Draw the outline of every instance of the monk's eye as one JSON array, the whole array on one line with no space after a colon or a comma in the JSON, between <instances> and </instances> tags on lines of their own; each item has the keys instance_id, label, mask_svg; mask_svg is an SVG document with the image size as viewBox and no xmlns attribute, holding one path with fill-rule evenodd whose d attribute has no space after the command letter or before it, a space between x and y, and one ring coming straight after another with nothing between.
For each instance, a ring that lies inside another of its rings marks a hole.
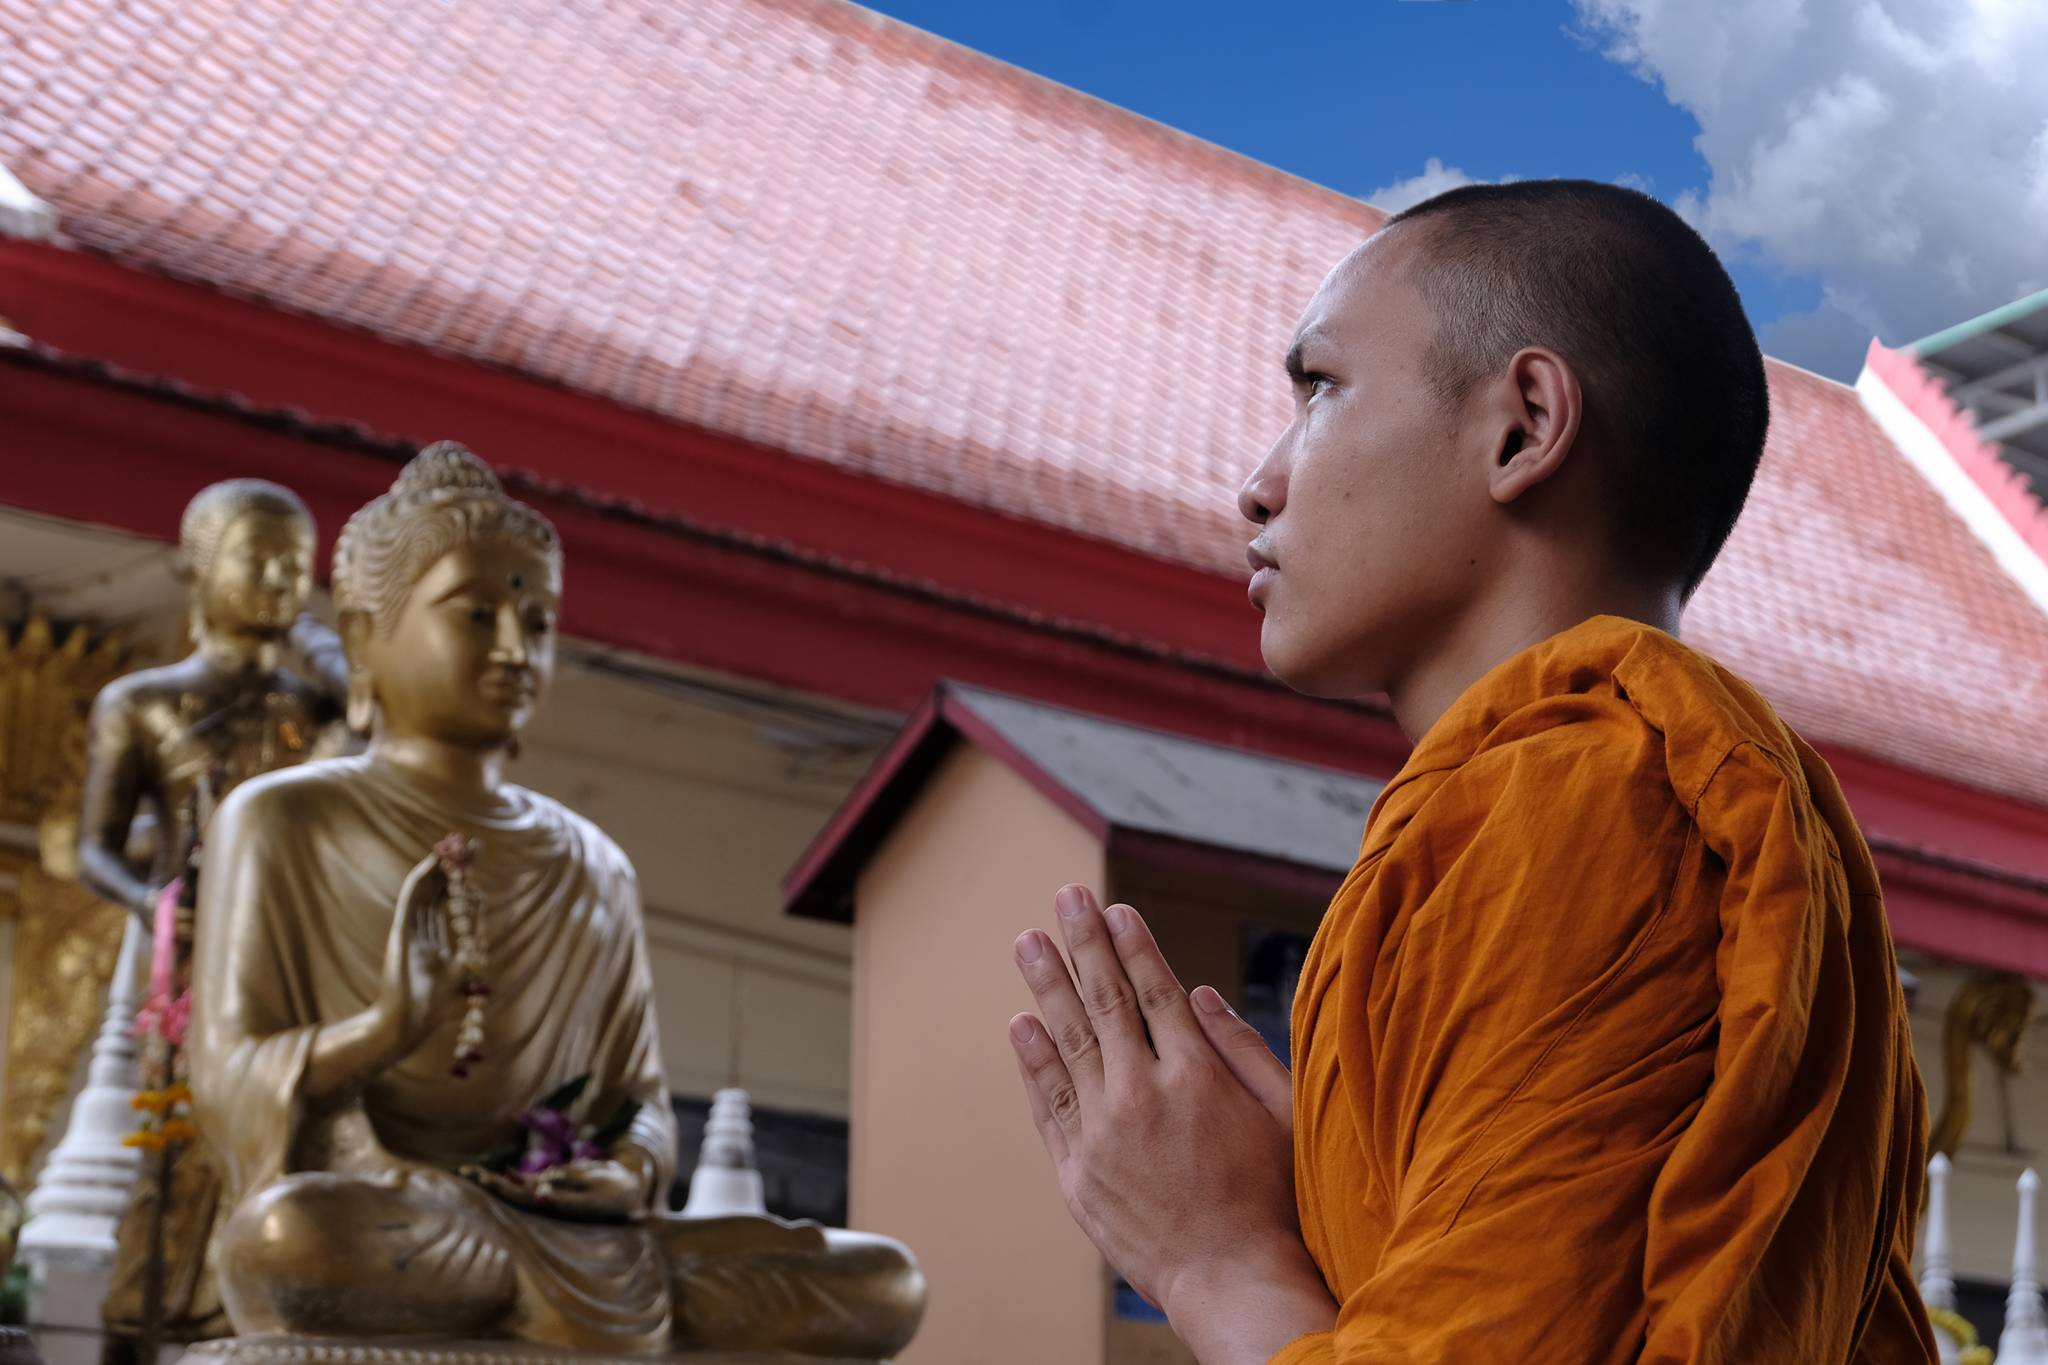
<instances>
[{"instance_id":1,"label":"monk's eye","mask_svg":"<svg viewBox=\"0 0 2048 1365\"><path fill-rule=\"evenodd\" d=\"M468 619L473 623L483 625L491 624L494 614L489 607L481 604L472 604L467 611Z\"/></svg>"},{"instance_id":2,"label":"monk's eye","mask_svg":"<svg viewBox=\"0 0 2048 1365\"><path fill-rule=\"evenodd\" d=\"M530 612L527 619L527 628L530 633L537 636L547 634L554 628L554 614L544 611Z\"/></svg>"}]
</instances>

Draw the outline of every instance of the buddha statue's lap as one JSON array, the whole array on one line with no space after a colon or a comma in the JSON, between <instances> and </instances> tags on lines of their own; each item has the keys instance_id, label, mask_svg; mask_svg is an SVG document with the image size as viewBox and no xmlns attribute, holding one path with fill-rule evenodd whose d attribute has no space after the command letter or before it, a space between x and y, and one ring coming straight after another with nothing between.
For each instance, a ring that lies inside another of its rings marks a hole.
<instances>
[{"instance_id":1,"label":"buddha statue's lap","mask_svg":"<svg viewBox=\"0 0 2048 1365\"><path fill-rule=\"evenodd\" d=\"M205 869L192 1052L196 1114L225 1157L234 1207L215 1244L222 1296L241 1333L504 1339L624 1355L720 1348L878 1359L907 1343L922 1312L923 1282L907 1252L884 1239L765 1218L686 1220L662 1213L676 1146L632 867L604 833L551 800L503 781L499 766L550 672L559 564L551 527L509 498L465 451L423 453L389 495L359 512L337 546L334 582L349 648L351 723L378 722L369 754L261 777L237 791L215 816Z\"/></svg>"}]
</instances>

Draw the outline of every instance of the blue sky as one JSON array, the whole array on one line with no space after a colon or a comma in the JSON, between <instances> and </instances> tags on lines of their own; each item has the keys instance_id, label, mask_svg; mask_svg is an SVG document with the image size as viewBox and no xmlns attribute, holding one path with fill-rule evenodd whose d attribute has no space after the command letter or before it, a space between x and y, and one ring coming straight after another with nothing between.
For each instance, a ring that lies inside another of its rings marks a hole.
<instances>
[{"instance_id":1,"label":"blue sky","mask_svg":"<svg viewBox=\"0 0 2048 1365\"><path fill-rule=\"evenodd\" d=\"M1431 159L1479 180L1564 175L1633 182L1676 207L1683 197L1729 266L1768 351L1849 380L1872 333L1898 345L2016 296L2048 253L1996 224L2025 205L1959 201L1944 148L1994 147L2023 161L2040 96L2008 100L1997 87L1999 46L2037 48L2048 26L1989 31L1981 11L1998 0L1770 0L1793 24L1760 21L1729 39L1734 10L1653 0L1344 0L1318 5L1218 0L864 0L889 15L1348 194L1366 197L1422 174ZM1987 91L1981 103L1929 99L1961 79ZM1892 207L1882 233L1858 207L1866 191ZM1901 129L1928 137L1921 166ZM1812 145L1799 134L1829 127L1830 116L1843 124ZM1928 53L1949 64L1929 75Z\"/></svg>"}]
</instances>

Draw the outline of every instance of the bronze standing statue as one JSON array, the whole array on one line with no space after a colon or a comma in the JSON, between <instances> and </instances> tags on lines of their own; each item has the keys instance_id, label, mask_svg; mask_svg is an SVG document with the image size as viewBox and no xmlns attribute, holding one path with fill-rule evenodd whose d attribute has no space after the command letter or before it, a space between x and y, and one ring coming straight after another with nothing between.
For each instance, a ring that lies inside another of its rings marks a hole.
<instances>
[{"instance_id":1,"label":"bronze standing statue","mask_svg":"<svg viewBox=\"0 0 2048 1365\"><path fill-rule=\"evenodd\" d=\"M675 1147L633 867L605 833L552 800L506 781L503 766L552 676L562 563L554 530L464 449L445 442L421 452L389 492L354 515L336 548L333 584L347 648L350 722L376 725L368 754L274 773L243 786L217 812L207 848L191 1049L196 1118L226 1159L233 1210L217 1242L222 1296L239 1332L270 1335L288 1360L293 1336L509 1341L628 1354L728 1348L879 1360L908 1341L923 1311L924 1281L903 1248L880 1238L757 1217L688 1221L664 1213Z\"/></svg>"},{"instance_id":2,"label":"bronze standing statue","mask_svg":"<svg viewBox=\"0 0 2048 1365\"><path fill-rule=\"evenodd\" d=\"M316 530L299 497L277 484L247 479L217 483L201 491L185 509L180 528L181 572L188 586L192 654L177 663L124 676L100 691L91 716L80 825L80 877L93 891L151 921L167 884L183 873L199 838L202 812L241 780L307 758L339 712L340 669L331 634L301 613L310 588ZM149 1135L160 1149L169 1130L180 1149L148 1163L120 1226L106 1322L116 1336L156 1336L187 1341L222 1335L228 1329L206 1261L221 1185L217 1166L203 1147L177 1135L185 1126L174 1119ZM179 1069L174 1042L158 1034L145 1044L145 1093L165 1101ZM179 978L190 960L190 916L179 915L171 942L157 945L169 976ZM127 856L139 815L155 821L154 852L146 867L131 866ZM309 680L290 671L283 662L295 635L317 675ZM160 1187L174 1161L168 1199Z\"/></svg>"}]
</instances>

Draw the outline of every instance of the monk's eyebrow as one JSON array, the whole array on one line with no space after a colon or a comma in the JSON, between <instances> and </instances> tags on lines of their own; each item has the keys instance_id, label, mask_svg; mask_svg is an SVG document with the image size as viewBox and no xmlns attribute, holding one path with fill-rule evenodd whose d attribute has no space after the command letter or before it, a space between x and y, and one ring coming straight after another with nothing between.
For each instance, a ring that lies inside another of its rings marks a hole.
<instances>
[{"instance_id":1,"label":"monk's eyebrow","mask_svg":"<svg viewBox=\"0 0 2048 1365\"><path fill-rule=\"evenodd\" d=\"M1304 357L1304 346L1312 340L1322 340L1322 334L1318 325L1312 324L1298 335L1286 355L1283 363L1290 380L1297 385L1306 384L1309 374Z\"/></svg>"}]
</instances>

